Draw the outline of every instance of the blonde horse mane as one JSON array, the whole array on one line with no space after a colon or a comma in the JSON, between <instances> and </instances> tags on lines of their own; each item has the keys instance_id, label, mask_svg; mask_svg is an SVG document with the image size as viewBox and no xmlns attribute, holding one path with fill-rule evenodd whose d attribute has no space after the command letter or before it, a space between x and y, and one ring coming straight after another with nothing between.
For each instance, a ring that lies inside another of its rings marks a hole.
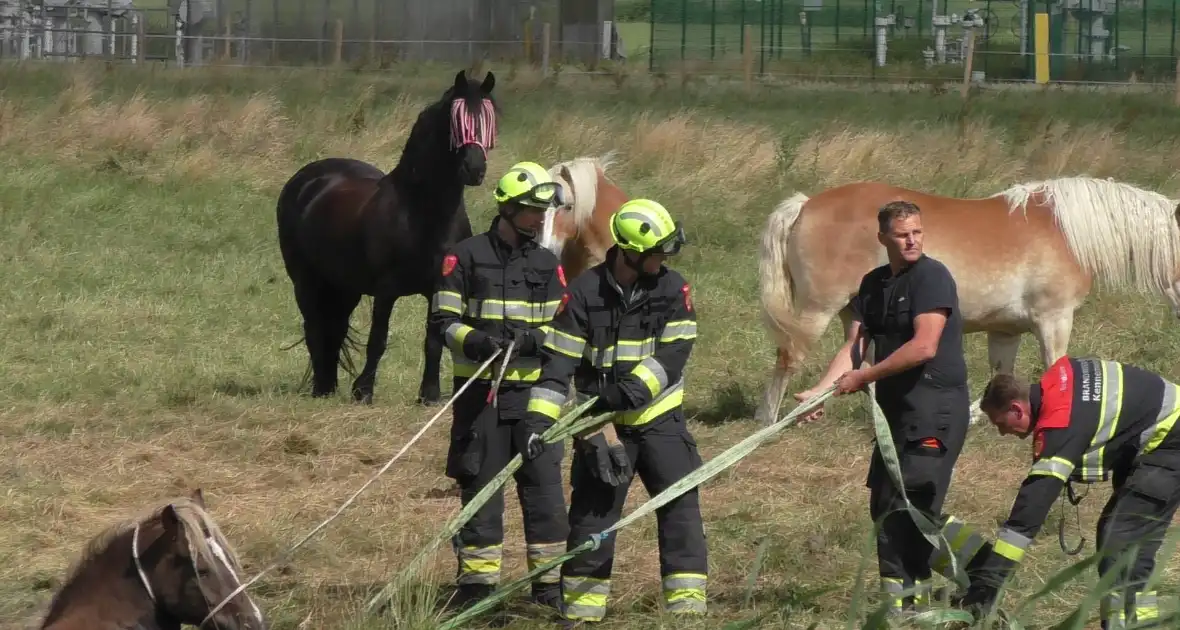
<instances>
[{"instance_id":1,"label":"blonde horse mane","mask_svg":"<svg viewBox=\"0 0 1180 630\"><path fill-rule=\"evenodd\" d=\"M1176 221L1177 200L1121 182L1087 177L1068 177L1018 184L991 197L1004 196L1011 212L1023 209L1033 195L1042 195L1044 205L1052 209L1057 224L1075 258L1086 271L1111 289L1134 289L1141 292L1161 292L1171 288L1180 255L1180 228Z\"/></svg>"},{"instance_id":2,"label":"blonde horse mane","mask_svg":"<svg viewBox=\"0 0 1180 630\"><path fill-rule=\"evenodd\" d=\"M132 530L138 525L159 517L167 506L171 505L186 536L194 563L199 559L211 564L216 564L220 561L209 545L208 539L214 540L224 553L226 560L234 572L241 573L239 556L210 515L190 497L179 497L156 506L138 515L113 524L92 538L85 546L82 553L69 570L65 582L75 579L79 571L107 549L116 539Z\"/></svg>"},{"instance_id":3,"label":"blonde horse mane","mask_svg":"<svg viewBox=\"0 0 1180 630\"><path fill-rule=\"evenodd\" d=\"M599 157L580 157L556 164L549 169L550 176L565 188L567 198L573 198L573 204L569 211L573 213L573 221L576 232L580 232L591 220L597 201L598 170L604 173L614 163L617 152L613 150ZM553 224L558 208L551 208L547 211L543 233L542 246L560 253L562 243L553 242Z\"/></svg>"}]
</instances>

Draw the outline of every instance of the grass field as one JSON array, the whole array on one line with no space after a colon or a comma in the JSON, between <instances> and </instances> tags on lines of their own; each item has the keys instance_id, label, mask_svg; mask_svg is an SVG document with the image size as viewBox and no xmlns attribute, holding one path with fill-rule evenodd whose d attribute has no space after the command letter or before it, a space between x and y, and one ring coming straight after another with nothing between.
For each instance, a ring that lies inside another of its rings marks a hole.
<instances>
[{"instance_id":1,"label":"grass field","mask_svg":"<svg viewBox=\"0 0 1180 630\"><path fill-rule=\"evenodd\" d=\"M337 399L313 401L294 391L307 363L303 347L282 351L302 335L298 315L276 245L274 205L280 184L306 160L346 154L392 169L415 114L448 84L455 69L442 67L409 75L225 70L172 73L81 65L0 69L0 251L4 261L0 349L0 628L34 626L64 571L90 535L141 507L199 485L253 575L330 513L408 440L434 410L414 406L424 305L419 297L398 304L372 408ZM1061 175L1110 176L1180 197L1180 124L1169 94L1007 91L979 94L965 107L955 91L878 91L796 86L752 95L697 83L665 85L565 77L557 86L504 71L497 75L503 114L500 146L491 154L491 174L525 158L545 163L617 149L621 158L612 175L629 193L659 198L687 223L690 245L675 264L694 283L701 334L687 372L687 414L706 461L755 430L750 418L774 355L757 317L756 245L767 214L785 196L868 177L964 197L991 193L1018 181ZM702 628L760 619L760 627L834 627L846 620L864 554L868 587L876 582L864 481L871 434L862 400L839 401L823 423L790 430L702 488L710 557L711 618L681 627ZM368 586L392 577L460 506L443 474L447 417L325 532L253 589L276 629L382 627L358 614ZM1096 295L1080 311L1071 351L1138 363L1179 380L1180 327L1158 296ZM973 428L946 509L993 534L1026 470L1030 446ZM607 628L661 627L654 519L649 517L622 533ZM1056 547L1056 507L1007 597L1014 604L1034 593L1067 560ZM1063 619L1095 578L1090 571L1028 611L1025 621L1038 625ZM525 569L519 507L507 502L506 576ZM475 226L484 227L492 214L491 178L467 197ZM1094 522L1110 490L1100 486L1083 502L1082 523L1092 551ZM977 393L986 367L983 337L970 336L967 353ZM426 577L445 590L454 562L444 544ZM1165 608L1174 609L1180 563L1165 559ZM539 612L515 603L509 613L520 627L541 627ZM1017 368L1027 376L1036 371L1035 344L1027 338ZM815 357L792 391L811 385L823 359ZM833 326L818 353L827 356L839 342ZM627 510L647 497L636 483ZM752 576L760 544L766 544L764 562ZM364 313L353 324L367 331Z\"/></svg>"}]
</instances>

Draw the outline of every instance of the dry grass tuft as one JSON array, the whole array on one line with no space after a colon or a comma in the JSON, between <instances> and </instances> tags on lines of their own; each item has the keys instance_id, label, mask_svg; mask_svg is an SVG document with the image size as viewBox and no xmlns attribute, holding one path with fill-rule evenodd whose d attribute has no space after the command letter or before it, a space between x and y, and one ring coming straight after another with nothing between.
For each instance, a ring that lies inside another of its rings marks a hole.
<instances>
[{"instance_id":1,"label":"dry grass tuft","mask_svg":"<svg viewBox=\"0 0 1180 630\"><path fill-rule=\"evenodd\" d=\"M726 196L738 206L750 201L752 194L760 193L759 186L777 166L777 148L772 131L764 126L719 121L682 112L663 119L645 112L636 119L630 158L633 163L647 163L653 166L650 176L667 188L669 195L695 196L703 190L717 188L717 176L723 176L726 188L737 196Z\"/></svg>"},{"instance_id":2,"label":"dry grass tuft","mask_svg":"<svg viewBox=\"0 0 1180 630\"><path fill-rule=\"evenodd\" d=\"M989 195L1018 181L1065 176L1120 177L1128 171L1151 170L1152 162L1180 147L1174 140L1159 147L1160 152L1130 148L1124 135L1095 124L1077 126L1066 122L1051 122L1025 138L1008 138L984 121L972 121L957 129L902 124L899 129L865 128L836 123L807 137L796 149L790 170L816 180L816 190L868 179L929 191L931 180L953 182L955 187L947 194L970 195Z\"/></svg>"}]
</instances>

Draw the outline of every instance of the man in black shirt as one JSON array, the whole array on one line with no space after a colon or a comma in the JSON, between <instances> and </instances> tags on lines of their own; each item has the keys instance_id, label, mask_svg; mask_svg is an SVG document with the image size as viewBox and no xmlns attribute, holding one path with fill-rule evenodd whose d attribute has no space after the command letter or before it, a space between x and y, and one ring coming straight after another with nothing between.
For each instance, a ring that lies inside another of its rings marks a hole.
<instances>
[{"instance_id":1,"label":"man in black shirt","mask_svg":"<svg viewBox=\"0 0 1180 630\"><path fill-rule=\"evenodd\" d=\"M837 396L858 391L875 382L876 399L888 421L900 463L905 492L913 505L934 518L940 511L968 428L970 403L962 341L963 327L955 281L944 264L922 253L923 236L920 209L908 200L886 203L878 212L879 240L885 248L890 262L867 273L849 306L853 316L847 342L840 348L817 385L795 396L801 403L835 383ZM892 611L926 608L929 601L931 547L904 508L904 503L884 466L879 450L875 447L866 484L870 490L870 513L875 523L883 517L878 534L879 571L883 590L892 600ZM873 365L859 368L870 342L874 345ZM802 420L812 422L823 415L822 407ZM913 597L899 598L898 592L915 589Z\"/></svg>"}]
</instances>

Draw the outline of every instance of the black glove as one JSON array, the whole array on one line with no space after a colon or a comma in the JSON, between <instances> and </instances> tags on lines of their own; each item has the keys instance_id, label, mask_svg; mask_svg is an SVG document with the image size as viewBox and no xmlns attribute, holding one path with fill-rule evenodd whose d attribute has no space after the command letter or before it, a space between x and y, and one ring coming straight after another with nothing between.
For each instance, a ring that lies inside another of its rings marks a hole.
<instances>
[{"instance_id":1,"label":"black glove","mask_svg":"<svg viewBox=\"0 0 1180 630\"><path fill-rule=\"evenodd\" d=\"M621 411L627 408L629 401L618 384L605 386L598 394L598 398L587 413L591 416L609 412Z\"/></svg>"},{"instance_id":2,"label":"black glove","mask_svg":"<svg viewBox=\"0 0 1180 630\"><path fill-rule=\"evenodd\" d=\"M486 360L492 356L496 351L507 347L508 342L499 337L490 335L485 335L474 344L475 359L481 362Z\"/></svg>"},{"instance_id":3,"label":"black glove","mask_svg":"<svg viewBox=\"0 0 1180 630\"><path fill-rule=\"evenodd\" d=\"M549 419L534 412L529 412L525 419L520 421L520 426L514 430L513 436L516 441L516 449L526 461L530 461L540 456L547 445L541 439L541 435L553 424Z\"/></svg>"},{"instance_id":4,"label":"black glove","mask_svg":"<svg viewBox=\"0 0 1180 630\"><path fill-rule=\"evenodd\" d=\"M513 356L536 357L539 349L536 338L529 329L514 329L512 332L512 337L515 341L515 345L513 351Z\"/></svg>"},{"instance_id":5,"label":"black glove","mask_svg":"<svg viewBox=\"0 0 1180 630\"><path fill-rule=\"evenodd\" d=\"M604 435L598 433L589 438L576 440L576 444L584 457L587 468L593 477L612 486L616 486L630 478L631 466L625 447L621 444L614 446L609 445Z\"/></svg>"}]
</instances>

